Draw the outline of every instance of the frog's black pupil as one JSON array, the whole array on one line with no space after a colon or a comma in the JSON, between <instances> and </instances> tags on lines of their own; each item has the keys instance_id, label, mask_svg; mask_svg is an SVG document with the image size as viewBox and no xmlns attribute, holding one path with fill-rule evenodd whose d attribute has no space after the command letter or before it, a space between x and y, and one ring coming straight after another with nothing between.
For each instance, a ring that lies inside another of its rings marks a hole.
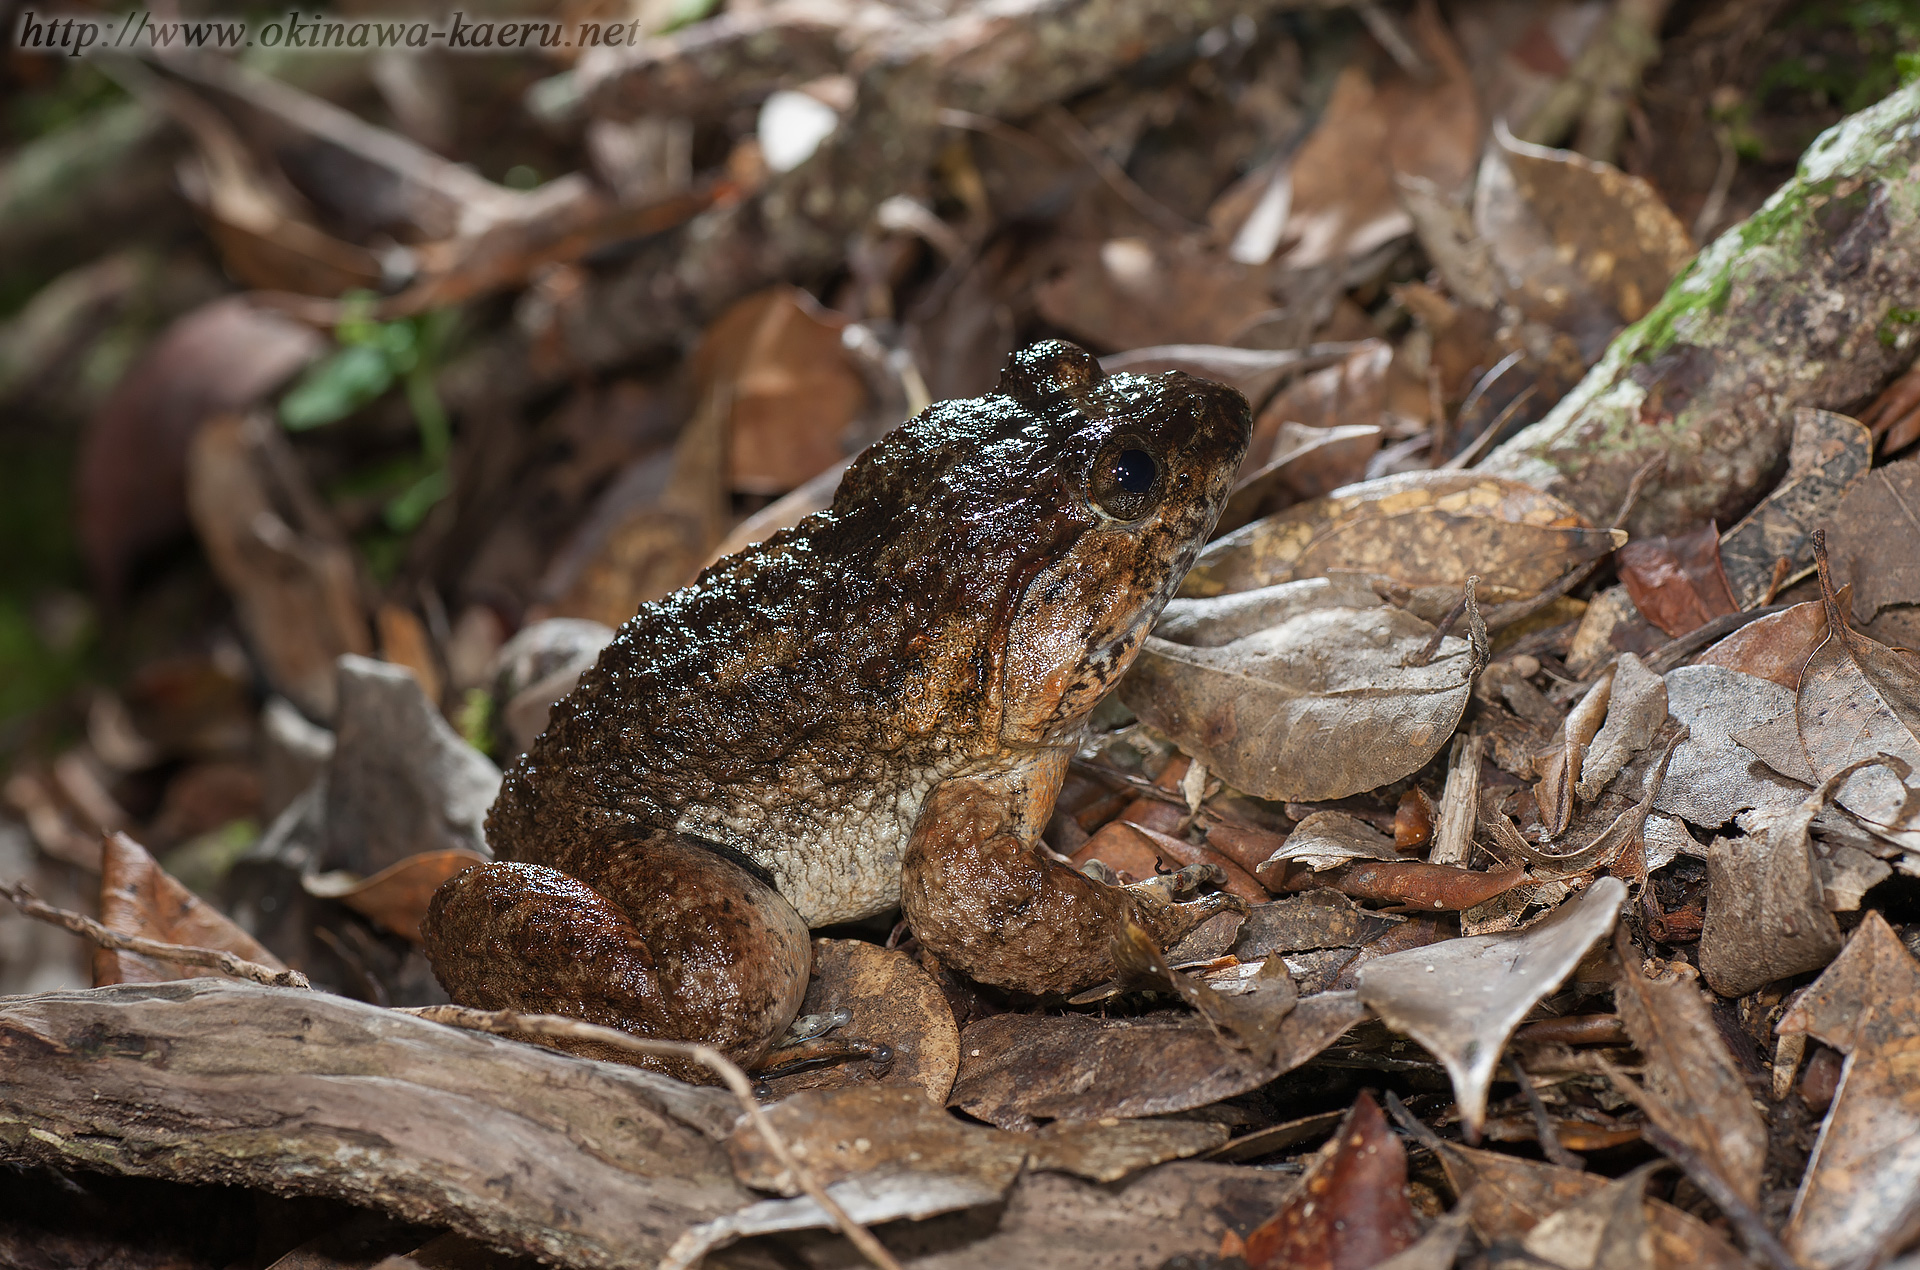
<instances>
[{"instance_id":1,"label":"frog's black pupil","mask_svg":"<svg viewBox=\"0 0 1920 1270\"><path fill-rule=\"evenodd\" d=\"M1155 463L1147 452L1137 449L1128 449L1119 453L1114 460L1113 477L1119 488L1130 494L1146 494L1151 490L1156 476Z\"/></svg>"}]
</instances>

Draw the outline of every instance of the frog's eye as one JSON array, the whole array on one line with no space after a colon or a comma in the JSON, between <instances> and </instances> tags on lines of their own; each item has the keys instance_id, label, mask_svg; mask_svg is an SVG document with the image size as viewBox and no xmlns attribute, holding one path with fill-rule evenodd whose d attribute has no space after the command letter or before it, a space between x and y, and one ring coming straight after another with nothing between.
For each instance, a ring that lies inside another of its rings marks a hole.
<instances>
[{"instance_id":1,"label":"frog's eye","mask_svg":"<svg viewBox=\"0 0 1920 1270\"><path fill-rule=\"evenodd\" d=\"M1110 441L1096 456L1089 482L1089 493L1094 504L1101 510L1119 520L1130 521L1143 517L1158 503L1161 486L1161 468L1156 456L1129 438Z\"/></svg>"}]
</instances>

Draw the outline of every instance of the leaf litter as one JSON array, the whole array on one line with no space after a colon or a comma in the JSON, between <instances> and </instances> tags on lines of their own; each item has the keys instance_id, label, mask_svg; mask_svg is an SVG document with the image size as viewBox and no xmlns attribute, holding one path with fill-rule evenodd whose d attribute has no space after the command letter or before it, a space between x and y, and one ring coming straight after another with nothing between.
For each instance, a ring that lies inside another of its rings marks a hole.
<instances>
[{"instance_id":1,"label":"leaf litter","mask_svg":"<svg viewBox=\"0 0 1920 1270\"><path fill-rule=\"evenodd\" d=\"M1183 370L1236 385L1254 406L1255 440L1219 528L1085 743L1039 850L1119 881L1228 891L1238 902L1170 951L1123 927L1119 979L1070 1002L1019 998L973 984L884 923L819 938L802 1018L752 1079L794 1152L908 1264L1668 1267L1763 1262L1839 1268L1911 1256L1920 1204L1911 1073L1920 838L1920 591L1910 307L1897 302L1862 343L1902 363L1852 396L1781 405L1777 446L1740 457L1771 484L1703 465L1649 476L1634 538L1501 444L1554 409L1630 322L1660 328L1692 252L1765 196L1744 120L1780 110L1736 56L1696 145L1644 128L1586 154L1546 146L1571 95L1665 111L1685 57L1615 63L1639 22L1648 48L1723 37L1621 4L1507 8L1469 0L1198 28L1145 63L1124 23L1075 28L1083 68L1056 74L1053 15L972 16L703 6L623 62L526 61L515 85L398 62L299 85L217 63L127 72L126 91L182 127L182 186L205 240L139 240L184 283L91 345L84 367L36 371L31 405L80 400L77 532L102 608L66 583L0 602L0 648L111 649L86 688L5 720L0 862L115 934L189 959L102 946L86 974L0 926L0 976L10 989L169 982L242 963L387 1007L438 999L416 941L434 887L486 854L482 821L500 777L624 618L724 554L827 506L847 458L931 398L986 392L1008 351L1045 332L1080 337L1114 370ZM831 1219L745 1126L715 1138L740 1202L687 1230L662 1264L812 1264L835 1257ZM1668 428L1708 383L1681 343L1641 358L1642 424ZM820 165L853 160L827 200L780 146L770 94L814 102ZM939 119L899 111L883 69L914 48ZM88 266L69 254L31 312L45 324ZM48 338L40 325L0 324L0 370ZM435 1265L426 1236L382 1216L392 1247ZM451 107L489 100L489 137ZM460 1221L427 1204L428 1236Z\"/></svg>"}]
</instances>

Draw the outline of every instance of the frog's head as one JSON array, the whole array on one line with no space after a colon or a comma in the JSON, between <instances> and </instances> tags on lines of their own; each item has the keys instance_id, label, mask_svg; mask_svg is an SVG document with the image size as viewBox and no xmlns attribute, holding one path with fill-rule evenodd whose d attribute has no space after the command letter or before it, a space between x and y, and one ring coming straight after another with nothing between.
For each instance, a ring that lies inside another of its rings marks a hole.
<instances>
[{"instance_id":1,"label":"frog's head","mask_svg":"<svg viewBox=\"0 0 1920 1270\"><path fill-rule=\"evenodd\" d=\"M1002 746L1064 741L1120 678L1191 564L1222 510L1250 437L1250 407L1234 389L1181 373L1105 375L1092 355L1064 341L1047 341L1013 354L993 395L938 403L862 455L844 479L831 514L843 551L862 538L871 545L869 576L893 581L896 669L911 667L897 706L927 730L965 731Z\"/></svg>"}]
</instances>

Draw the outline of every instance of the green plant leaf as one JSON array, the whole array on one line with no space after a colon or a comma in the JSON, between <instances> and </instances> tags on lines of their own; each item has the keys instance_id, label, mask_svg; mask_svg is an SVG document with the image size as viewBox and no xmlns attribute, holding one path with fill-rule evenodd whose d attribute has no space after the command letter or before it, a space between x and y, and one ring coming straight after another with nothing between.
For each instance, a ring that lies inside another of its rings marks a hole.
<instances>
[{"instance_id":1,"label":"green plant leaf","mask_svg":"<svg viewBox=\"0 0 1920 1270\"><path fill-rule=\"evenodd\" d=\"M381 396L395 382L395 370L385 349L368 345L352 345L344 348L309 369L296 386L281 399L279 414L283 425L293 431L303 431L339 421Z\"/></svg>"}]
</instances>

